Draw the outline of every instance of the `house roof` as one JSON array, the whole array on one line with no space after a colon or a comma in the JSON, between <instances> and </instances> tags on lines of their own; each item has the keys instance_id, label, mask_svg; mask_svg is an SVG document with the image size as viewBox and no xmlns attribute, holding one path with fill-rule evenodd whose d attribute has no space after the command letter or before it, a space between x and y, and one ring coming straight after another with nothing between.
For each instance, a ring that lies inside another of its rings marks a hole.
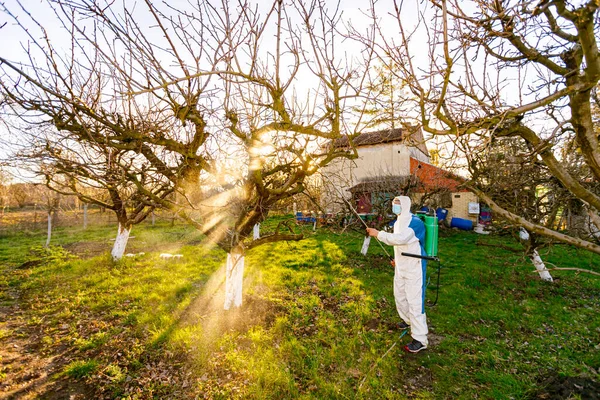
<instances>
[{"instance_id":1,"label":"house roof","mask_svg":"<svg viewBox=\"0 0 600 400\"><path fill-rule=\"evenodd\" d=\"M407 126L403 128L388 129L371 132L364 132L351 139L352 144L357 147L380 144L394 142L402 142L404 141L417 148L426 155L429 155L421 129L419 127L411 126ZM346 135L337 139L333 143L334 148L347 147L351 146L349 136Z\"/></svg>"},{"instance_id":2,"label":"house roof","mask_svg":"<svg viewBox=\"0 0 600 400\"><path fill-rule=\"evenodd\" d=\"M372 192L397 192L399 188L405 186L409 181L411 177L409 176L386 176L384 177L378 177L370 179L366 181L361 182L354 186L348 189L351 193Z\"/></svg>"},{"instance_id":3,"label":"house roof","mask_svg":"<svg viewBox=\"0 0 600 400\"><path fill-rule=\"evenodd\" d=\"M423 162L411 157L410 160L410 169L411 175L417 177L420 184L416 191L419 192L428 192L441 189L447 189L451 192L469 192L469 190L461 186L465 180L462 178L450 172L430 164Z\"/></svg>"}]
</instances>

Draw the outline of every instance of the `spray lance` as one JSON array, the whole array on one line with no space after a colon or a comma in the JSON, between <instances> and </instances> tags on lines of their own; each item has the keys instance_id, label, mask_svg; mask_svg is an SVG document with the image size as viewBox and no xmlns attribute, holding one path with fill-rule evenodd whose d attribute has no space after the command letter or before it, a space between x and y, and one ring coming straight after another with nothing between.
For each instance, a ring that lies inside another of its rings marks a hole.
<instances>
[{"instance_id":1,"label":"spray lance","mask_svg":"<svg viewBox=\"0 0 600 400\"><path fill-rule=\"evenodd\" d=\"M401 255L414 258L422 259L430 261L434 261L438 263L437 274L436 297L433 303L428 306L436 306L439 296L439 287L441 264L438 255L438 220L436 214L429 215L425 212L420 211L416 213L417 217L422 220L425 226L425 242L424 247L426 255L407 253L402 251ZM338 193L342 199L363 224L366 228L370 228L354 208L338 191ZM393 259L382 244L377 237L374 237L388 258L393 261Z\"/></svg>"},{"instance_id":2,"label":"spray lance","mask_svg":"<svg viewBox=\"0 0 600 400\"><path fill-rule=\"evenodd\" d=\"M408 253L400 253L405 256L433 261L439 261L437 254L438 230L437 217L425 215L421 212L417 212L417 216L425 223L426 230L425 245L426 256ZM343 195L334 184L330 181L331 185L343 201L366 228L370 228L361 217L356 210L351 204ZM388 258L393 261L393 259L382 244L377 237L374 237Z\"/></svg>"},{"instance_id":3,"label":"spray lance","mask_svg":"<svg viewBox=\"0 0 600 400\"><path fill-rule=\"evenodd\" d=\"M431 214L421 211L416 212L416 216L423 221L425 228L425 239L424 248L426 255L407 253L402 251L401 255L414 258L422 259L430 261L438 262L437 271L436 297L433 303L429 304L431 307L436 305L439 297L439 288L441 265L438 255L438 219L434 212ZM334 186L335 189L342 199L363 224L367 228L369 228L365 221L360 216L354 208ZM391 257L383 245L376 236L375 239L389 259L393 261L393 257Z\"/></svg>"},{"instance_id":4,"label":"spray lance","mask_svg":"<svg viewBox=\"0 0 600 400\"><path fill-rule=\"evenodd\" d=\"M333 187L336 191L340 197L349 208L356 216L361 223L366 227L364 228L370 228L367 224L361 217L355 209L348 200L346 200L342 193L338 190L336 186L330 181L331 187ZM393 261L393 259L382 244L376 236L375 238L377 242L388 258L392 261Z\"/></svg>"},{"instance_id":5,"label":"spray lance","mask_svg":"<svg viewBox=\"0 0 600 400\"><path fill-rule=\"evenodd\" d=\"M417 212L416 216L424 222L426 234L425 235L425 249L426 255L406 253L402 251L401 255L431 261L436 261L438 264L438 271L436 291L436 300L430 305L434 307L437 303L439 294L439 285L441 265L440 260L437 255L438 249L438 220L436 215L428 215L424 212ZM370 228L361 217L354 207L350 203L336 186L334 183L325 176L321 174L321 176L328 179L331 186L353 213L361 222L366 228ZM376 236L375 239L390 261L394 260ZM309 154L308 155L314 162L314 158Z\"/></svg>"}]
</instances>

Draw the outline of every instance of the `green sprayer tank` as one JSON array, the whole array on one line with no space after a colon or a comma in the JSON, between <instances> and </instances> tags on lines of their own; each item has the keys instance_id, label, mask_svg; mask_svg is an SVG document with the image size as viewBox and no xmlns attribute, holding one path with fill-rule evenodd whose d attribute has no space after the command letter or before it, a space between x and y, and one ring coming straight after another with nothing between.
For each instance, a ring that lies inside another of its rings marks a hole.
<instances>
[{"instance_id":1,"label":"green sprayer tank","mask_svg":"<svg viewBox=\"0 0 600 400\"><path fill-rule=\"evenodd\" d=\"M426 232L425 237L425 251L428 256L433 257L437 257L438 249L438 220L436 216L432 216L421 213L417 213L417 215L424 223Z\"/></svg>"}]
</instances>

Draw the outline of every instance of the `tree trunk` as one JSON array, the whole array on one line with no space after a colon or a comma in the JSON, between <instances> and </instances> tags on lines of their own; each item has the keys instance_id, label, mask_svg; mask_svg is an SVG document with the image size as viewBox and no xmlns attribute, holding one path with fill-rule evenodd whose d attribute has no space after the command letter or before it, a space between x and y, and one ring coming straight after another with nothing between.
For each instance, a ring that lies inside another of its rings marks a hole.
<instances>
[{"instance_id":1,"label":"tree trunk","mask_svg":"<svg viewBox=\"0 0 600 400\"><path fill-rule=\"evenodd\" d=\"M541 279L545 281L553 282L553 279L548 270L546 269L545 264L538 253L537 249L533 248L534 249L528 252L529 257L534 265L539 274ZM529 241L530 237L529 232L525 229L521 227L519 233L520 239L525 241Z\"/></svg>"},{"instance_id":2,"label":"tree trunk","mask_svg":"<svg viewBox=\"0 0 600 400\"><path fill-rule=\"evenodd\" d=\"M260 238L260 223L258 223L254 225L253 230L253 239L256 240Z\"/></svg>"},{"instance_id":3,"label":"tree trunk","mask_svg":"<svg viewBox=\"0 0 600 400\"><path fill-rule=\"evenodd\" d=\"M371 236L366 236L364 240L363 245L360 253L366 256L367 254L371 239Z\"/></svg>"},{"instance_id":4,"label":"tree trunk","mask_svg":"<svg viewBox=\"0 0 600 400\"><path fill-rule=\"evenodd\" d=\"M52 229L52 220L53 220L51 211L48 211L47 216L47 239L45 245L45 247L48 247L50 243L51 239Z\"/></svg>"},{"instance_id":5,"label":"tree trunk","mask_svg":"<svg viewBox=\"0 0 600 400\"><path fill-rule=\"evenodd\" d=\"M83 229L87 229L88 219L88 204L86 203L84 203L83 208Z\"/></svg>"},{"instance_id":6,"label":"tree trunk","mask_svg":"<svg viewBox=\"0 0 600 400\"><path fill-rule=\"evenodd\" d=\"M151 226L155 227L156 216L155 218L155 213L153 210L151 213Z\"/></svg>"},{"instance_id":7,"label":"tree trunk","mask_svg":"<svg viewBox=\"0 0 600 400\"><path fill-rule=\"evenodd\" d=\"M238 307L242 306L242 287L243 281L244 259L245 259L244 255L236 253L228 253L226 265L225 295L224 310L230 310L231 306Z\"/></svg>"},{"instance_id":8,"label":"tree trunk","mask_svg":"<svg viewBox=\"0 0 600 400\"><path fill-rule=\"evenodd\" d=\"M541 279L545 281L552 282L553 282L553 279L551 275L547 269L537 250L533 250L533 251L530 256L530 258L535 267L539 274Z\"/></svg>"},{"instance_id":9,"label":"tree trunk","mask_svg":"<svg viewBox=\"0 0 600 400\"><path fill-rule=\"evenodd\" d=\"M112 259L116 261L121 259L123 255L128 242L129 236L131 231L131 227L127 228L119 222L118 231L113 248L111 252Z\"/></svg>"}]
</instances>

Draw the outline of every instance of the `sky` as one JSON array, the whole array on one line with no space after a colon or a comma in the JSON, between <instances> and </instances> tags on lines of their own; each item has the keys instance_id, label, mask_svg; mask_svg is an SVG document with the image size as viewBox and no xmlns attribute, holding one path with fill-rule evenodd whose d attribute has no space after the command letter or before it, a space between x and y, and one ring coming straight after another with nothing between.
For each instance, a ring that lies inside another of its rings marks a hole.
<instances>
[{"instance_id":1,"label":"sky","mask_svg":"<svg viewBox=\"0 0 600 400\"><path fill-rule=\"evenodd\" d=\"M70 44L70 36L68 32L60 23L52 8L44 0L4 0L0 5L0 25L7 23L0 31L3 43L0 49L0 55L14 62L22 61L28 63L28 57L32 56L36 59L41 59L38 48L28 51L32 39L38 40L42 39L42 31L34 25L39 24L51 40L53 46L60 51L62 45L68 52ZM359 31L363 31L369 26L370 20L364 16L368 11L368 3L363 0L342 0L339 5L343 15L343 20L349 22ZM355 52L355 44L348 40L342 40L338 45L350 58L358 56ZM308 75L299 74L298 79L298 89L307 93L313 79ZM0 127L0 139L6 143L19 144L19 136L10 135L4 127ZM154 23L147 13L138 12L140 25L152 26ZM14 15L29 28L30 37L20 28L10 16L6 14L7 10ZM391 12L392 1L378 2L378 7L385 18L385 12ZM381 24L387 35L395 36L395 24ZM183 8L187 2L182 0L168 2L174 8ZM338 6L336 1L328 1L327 6L331 8ZM22 4L35 22L33 22L21 8ZM5 145L0 147L0 151L5 153L8 147ZM139 3L137 10L144 10L144 5ZM411 8L414 12L414 7L404 6L408 13ZM129 0L124 0L129 7L133 2ZM263 5L268 3L261 1Z\"/></svg>"},{"instance_id":2,"label":"sky","mask_svg":"<svg viewBox=\"0 0 600 400\"><path fill-rule=\"evenodd\" d=\"M61 27L49 6L42 0L22 0L22 4L30 10L32 15L46 30L48 34L52 39L54 46L60 47L61 43L68 48L69 44L69 36L67 31ZM14 61L25 60L27 56L26 48L28 40L27 36L4 14L0 11L0 24L8 22L0 31L2 40L0 55ZM363 31L369 27L370 21L365 15L368 11L368 2L361 0L343 0L339 3L346 21L350 21L357 30ZM422 25L411 38L411 56L417 70L421 70L424 76L429 66L428 37ZM377 1L377 13L381 20L380 26L385 37L396 42L400 39L398 27L393 15L393 1L389 0ZM402 6L401 18L405 28L409 32L416 27L419 20L417 12L417 5L422 2L417 0L399 1ZM4 0L1 4L11 10L15 10L21 13L19 17L22 22L26 18L17 0ZM349 40L339 42L341 49L347 53L349 57L356 56L356 44ZM308 92L312 81L307 75L300 75L298 81L298 88ZM184 8L186 1L176 0L168 3L175 8ZM516 96L518 91L508 90L503 94L509 101L511 96ZM0 128L0 140L7 138L6 129ZM31 33L36 39L40 39L40 33L34 29L30 29ZM325 3L330 7L335 7L338 2L329 0ZM147 15L139 13L142 26ZM120 1L125 1L128 6L134 3L130 0L117 0L116 4ZM0 146L0 152L6 151L6 146ZM149 18L145 25L149 26L153 23ZM140 3L136 6L141 10L144 4ZM267 4L263 0L260 4Z\"/></svg>"}]
</instances>

